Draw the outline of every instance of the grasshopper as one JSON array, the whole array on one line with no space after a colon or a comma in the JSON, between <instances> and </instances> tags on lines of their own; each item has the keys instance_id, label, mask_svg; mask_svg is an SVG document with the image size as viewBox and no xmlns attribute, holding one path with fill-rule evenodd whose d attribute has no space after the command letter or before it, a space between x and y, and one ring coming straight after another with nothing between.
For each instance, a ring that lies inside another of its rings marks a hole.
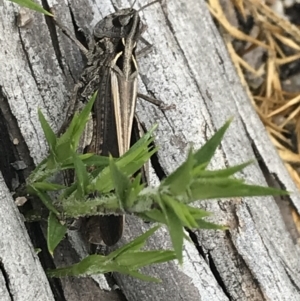
<instances>
[{"instance_id":1,"label":"grasshopper","mask_svg":"<svg viewBox=\"0 0 300 301\"><path fill-rule=\"evenodd\" d=\"M98 90L92 113L92 133L85 149L86 151L106 156L110 154L114 157L118 157L122 155L129 149L132 136L136 103L138 94L137 89L138 67L136 57L136 45L146 27L141 21L137 10L131 8L123 9L109 15L96 24L93 33L93 38L87 51L83 50L87 58L87 65L83 72L80 82L75 86L73 99L66 120L72 116L74 111L78 108L78 104L86 102L93 93ZM122 236L124 220L124 216L109 215L89 217L86 226L89 243L100 244L102 240L108 246L114 245ZM145 5L142 9L154 3L160 1L155 1Z\"/></svg>"}]
</instances>

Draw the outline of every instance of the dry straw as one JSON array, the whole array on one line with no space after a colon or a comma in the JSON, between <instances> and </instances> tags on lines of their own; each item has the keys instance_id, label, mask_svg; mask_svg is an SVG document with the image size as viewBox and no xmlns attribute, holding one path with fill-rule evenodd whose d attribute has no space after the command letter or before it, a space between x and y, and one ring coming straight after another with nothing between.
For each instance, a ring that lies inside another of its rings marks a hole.
<instances>
[{"instance_id":1,"label":"dry straw","mask_svg":"<svg viewBox=\"0 0 300 301\"><path fill-rule=\"evenodd\" d=\"M260 117L272 141L296 185L300 188L300 91L289 92L283 88L282 75L284 65L300 60L300 32L299 28L274 12L270 7L258 0L234 0L230 1L209 0L208 4L210 12L220 25L220 29L223 34L224 40L242 83L248 94L257 113ZM249 34L242 32L239 28L235 12L235 8L245 21L250 15L253 19L253 27ZM298 221L300 230L299 216L293 211L294 222Z\"/></svg>"}]
</instances>

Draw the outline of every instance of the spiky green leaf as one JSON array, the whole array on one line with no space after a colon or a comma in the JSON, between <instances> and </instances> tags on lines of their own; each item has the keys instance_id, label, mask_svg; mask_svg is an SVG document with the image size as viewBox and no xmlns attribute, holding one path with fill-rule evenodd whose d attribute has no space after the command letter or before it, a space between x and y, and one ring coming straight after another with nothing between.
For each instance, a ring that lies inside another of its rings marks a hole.
<instances>
[{"instance_id":1,"label":"spiky green leaf","mask_svg":"<svg viewBox=\"0 0 300 301\"><path fill-rule=\"evenodd\" d=\"M63 225L58 219L56 215L52 212L50 212L48 219L47 239L47 244L49 252L52 256L55 249L60 242L62 240L66 233L67 229L66 225Z\"/></svg>"},{"instance_id":2,"label":"spiky green leaf","mask_svg":"<svg viewBox=\"0 0 300 301\"><path fill-rule=\"evenodd\" d=\"M21 6L26 7L30 9L44 14L48 16L53 17L53 15L38 4L31 0L10 0L10 1L15 3Z\"/></svg>"}]
</instances>

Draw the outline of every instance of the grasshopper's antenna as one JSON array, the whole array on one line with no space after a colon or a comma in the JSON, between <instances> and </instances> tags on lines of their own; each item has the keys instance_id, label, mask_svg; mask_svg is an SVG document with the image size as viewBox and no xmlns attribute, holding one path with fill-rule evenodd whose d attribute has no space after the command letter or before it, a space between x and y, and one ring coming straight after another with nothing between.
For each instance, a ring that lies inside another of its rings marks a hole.
<instances>
[{"instance_id":1,"label":"grasshopper's antenna","mask_svg":"<svg viewBox=\"0 0 300 301\"><path fill-rule=\"evenodd\" d=\"M117 12L120 10L117 6L116 7L113 1L112 5L116 13Z\"/></svg>"},{"instance_id":2,"label":"grasshopper's antenna","mask_svg":"<svg viewBox=\"0 0 300 301\"><path fill-rule=\"evenodd\" d=\"M134 4L135 6L136 0L134 0L133 4L131 5L130 9L133 9Z\"/></svg>"},{"instance_id":3,"label":"grasshopper's antenna","mask_svg":"<svg viewBox=\"0 0 300 301\"><path fill-rule=\"evenodd\" d=\"M161 2L161 0L157 0L153 1L143 6L138 10L136 11L139 12L148 7L158 2L162 3ZM133 2L135 3L136 1L136 0Z\"/></svg>"}]
</instances>

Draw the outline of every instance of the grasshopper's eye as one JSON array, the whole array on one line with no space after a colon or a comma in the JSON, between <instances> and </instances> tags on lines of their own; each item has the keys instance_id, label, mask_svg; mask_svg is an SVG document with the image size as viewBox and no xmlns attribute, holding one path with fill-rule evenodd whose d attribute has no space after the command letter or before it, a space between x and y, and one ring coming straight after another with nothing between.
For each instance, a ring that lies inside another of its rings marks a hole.
<instances>
[{"instance_id":1,"label":"grasshopper's eye","mask_svg":"<svg viewBox=\"0 0 300 301\"><path fill-rule=\"evenodd\" d=\"M132 15L119 15L121 16L117 16L113 21L113 24L117 27L123 27L127 26L130 22L132 18Z\"/></svg>"}]
</instances>

